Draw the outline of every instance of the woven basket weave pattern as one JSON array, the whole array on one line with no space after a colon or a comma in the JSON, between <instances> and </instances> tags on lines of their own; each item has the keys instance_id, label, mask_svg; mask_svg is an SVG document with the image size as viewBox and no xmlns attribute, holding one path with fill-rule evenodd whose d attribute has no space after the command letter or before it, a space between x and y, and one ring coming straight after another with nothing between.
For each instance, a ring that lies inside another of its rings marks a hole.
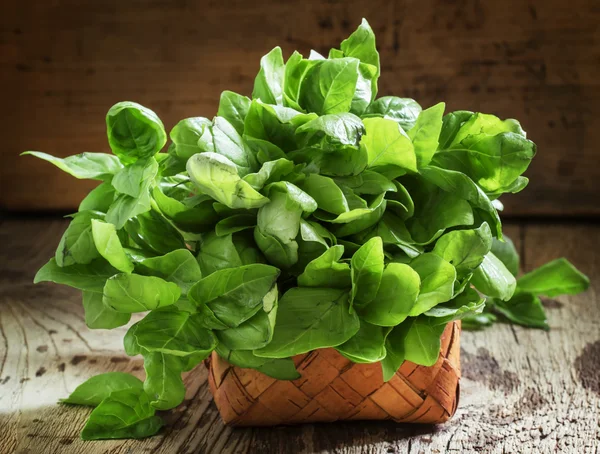
<instances>
[{"instance_id":1,"label":"woven basket weave pattern","mask_svg":"<svg viewBox=\"0 0 600 454\"><path fill-rule=\"evenodd\" d=\"M378 420L391 419L398 422L431 423L442 423L449 419L456 410L459 394L460 362L460 322L450 322L442 335L440 355L434 366L424 367L405 361L394 377L388 383L383 382L380 364L355 364L331 348L318 350L294 357L294 361L302 377L293 381L282 381L271 378L255 370L232 366L213 352L209 367L209 383L216 404L226 424L242 426L264 426L345 420Z\"/></svg>"}]
</instances>

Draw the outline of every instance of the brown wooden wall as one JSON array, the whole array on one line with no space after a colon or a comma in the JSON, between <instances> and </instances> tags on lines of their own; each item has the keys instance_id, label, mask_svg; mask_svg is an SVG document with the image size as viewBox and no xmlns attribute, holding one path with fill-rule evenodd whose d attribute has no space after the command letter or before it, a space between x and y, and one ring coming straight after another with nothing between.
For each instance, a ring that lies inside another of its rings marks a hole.
<instances>
[{"instance_id":1,"label":"brown wooden wall","mask_svg":"<svg viewBox=\"0 0 600 454\"><path fill-rule=\"evenodd\" d=\"M5 0L0 3L0 88L1 92L0 125L4 144L0 151L0 210L72 210L94 183L74 180L47 164L18 154L29 149L65 156L83 151L107 151L103 115L112 104L121 100L135 100L157 111L169 129L182 117L215 115L221 90L227 89L250 94L260 56L279 44L288 56L295 48L306 54L311 47L324 53L355 29L363 16L369 20L377 36L382 59L380 93L414 97L425 107L444 99L451 110L471 109L519 119L540 150L528 173L532 184L519 195L506 197L507 213L515 215L599 215L600 165L600 4L595 0L506 0L501 2L478 0L284 0L272 1L114 0Z\"/></svg>"}]
</instances>

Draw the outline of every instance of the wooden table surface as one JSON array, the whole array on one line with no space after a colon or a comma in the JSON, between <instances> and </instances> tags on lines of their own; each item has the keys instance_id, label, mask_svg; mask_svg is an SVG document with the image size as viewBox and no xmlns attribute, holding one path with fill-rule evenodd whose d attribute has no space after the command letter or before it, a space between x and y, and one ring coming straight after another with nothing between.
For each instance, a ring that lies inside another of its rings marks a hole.
<instances>
[{"instance_id":1,"label":"wooden table surface","mask_svg":"<svg viewBox=\"0 0 600 454\"><path fill-rule=\"evenodd\" d=\"M338 452L342 453L551 452L600 453L600 313L597 294L600 289L600 224L510 224L504 229L517 242L526 271L558 256L566 256L592 279L592 286L586 294L545 301L552 331L547 332L500 324L482 332L465 332L462 338L462 361L461 402L454 418L443 426L398 425L388 422L358 422L255 429L234 429L223 426L208 389L206 371L202 365L186 375L187 397L180 407L165 414L167 428L158 436L140 441L123 440L94 442L81 442L79 435L90 409L57 405L57 399L65 396L90 376L106 371L125 371L143 377L142 359L127 357L121 347L125 328L112 331L92 331L85 326L81 304L76 291L51 284L32 285L35 270L51 256L65 226L64 220L0 220L0 453L127 453L148 452L171 453L283 453Z\"/></svg>"}]
</instances>

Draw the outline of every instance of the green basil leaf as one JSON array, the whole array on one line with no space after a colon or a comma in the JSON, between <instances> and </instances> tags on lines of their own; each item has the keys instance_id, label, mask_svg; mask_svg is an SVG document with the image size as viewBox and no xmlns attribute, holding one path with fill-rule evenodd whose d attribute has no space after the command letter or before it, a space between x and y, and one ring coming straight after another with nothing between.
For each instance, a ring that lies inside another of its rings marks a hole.
<instances>
[{"instance_id":1,"label":"green basil leaf","mask_svg":"<svg viewBox=\"0 0 600 454\"><path fill-rule=\"evenodd\" d=\"M389 263L384 270L376 296L366 307L358 309L363 320L375 325L387 327L395 326L404 321L409 315L417 300L419 293L420 277L409 265L397 263Z\"/></svg>"},{"instance_id":2,"label":"green basil leaf","mask_svg":"<svg viewBox=\"0 0 600 454\"><path fill-rule=\"evenodd\" d=\"M463 292L447 303L439 304L425 312L425 316L432 317L431 322L445 325L451 321L462 319L468 316L481 313L485 305L485 299L480 296L476 291L469 287Z\"/></svg>"},{"instance_id":3,"label":"green basil leaf","mask_svg":"<svg viewBox=\"0 0 600 454\"><path fill-rule=\"evenodd\" d=\"M263 233L257 226L254 230L254 239L257 245L266 258L268 258L269 262L283 269L289 269L297 264L299 259L298 254L298 244L295 240L284 244L280 239L272 235Z\"/></svg>"},{"instance_id":4,"label":"green basil leaf","mask_svg":"<svg viewBox=\"0 0 600 454\"><path fill-rule=\"evenodd\" d=\"M240 214L236 215L233 215L218 222L215 226L215 232L217 236L223 236L235 233L248 229L254 228L257 223L257 219L255 215L249 214Z\"/></svg>"},{"instance_id":5,"label":"green basil leaf","mask_svg":"<svg viewBox=\"0 0 600 454\"><path fill-rule=\"evenodd\" d=\"M228 234L221 236L212 233L203 237L197 259L202 271L203 276L207 276L218 270L242 266L264 261L258 251L245 236Z\"/></svg>"},{"instance_id":6,"label":"green basil leaf","mask_svg":"<svg viewBox=\"0 0 600 454\"><path fill-rule=\"evenodd\" d=\"M362 115L376 95L377 91L378 68L372 65L361 62L359 64L356 88L351 105L351 113L358 115Z\"/></svg>"},{"instance_id":7,"label":"green basil leaf","mask_svg":"<svg viewBox=\"0 0 600 454\"><path fill-rule=\"evenodd\" d=\"M130 326L125 335L123 339L123 344L125 352L130 356L135 356L141 354L143 350L139 345L135 336L135 333L137 330L139 322L137 322Z\"/></svg>"},{"instance_id":8,"label":"green basil leaf","mask_svg":"<svg viewBox=\"0 0 600 454\"><path fill-rule=\"evenodd\" d=\"M375 36L368 22L363 18L361 23L359 26L347 39L343 40L340 46L341 52L347 57L353 57L358 59L362 62L374 66L376 69L376 75L379 76L380 68L379 54L377 50Z\"/></svg>"},{"instance_id":9,"label":"green basil leaf","mask_svg":"<svg viewBox=\"0 0 600 454\"><path fill-rule=\"evenodd\" d=\"M303 59L302 55L295 50L286 63L285 67L284 84L284 105L297 110L302 110L298 103L302 83L312 67L317 63L313 60Z\"/></svg>"},{"instance_id":10,"label":"green basil leaf","mask_svg":"<svg viewBox=\"0 0 600 454\"><path fill-rule=\"evenodd\" d=\"M180 297L181 291L177 285L154 276L145 276L134 274L117 274L106 281L103 292L103 303L117 312L128 313L142 312L156 309L174 304Z\"/></svg>"},{"instance_id":11,"label":"green basil leaf","mask_svg":"<svg viewBox=\"0 0 600 454\"><path fill-rule=\"evenodd\" d=\"M421 111L421 107L415 100L408 98L400 98L393 96L386 96L378 99L371 103L363 115L363 118L374 117L381 117L395 121L401 126L404 131L408 131L414 126Z\"/></svg>"},{"instance_id":12,"label":"green basil leaf","mask_svg":"<svg viewBox=\"0 0 600 454\"><path fill-rule=\"evenodd\" d=\"M408 135L412 141L417 160L418 167L423 167L429 164L438 147L438 141L442 126L442 118L445 107L445 103L438 103L420 113L414 126L408 131Z\"/></svg>"},{"instance_id":13,"label":"green basil leaf","mask_svg":"<svg viewBox=\"0 0 600 454\"><path fill-rule=\"evenodd\" d=\"M350 210L347 200L341 188L336 184L334 180L328 177L316 174L310 174L299 184L300 188L312 197L316 201L319 208L333 214L340 214Z\"/></svg>"},{"instance_id":14,"label":"green basil leaf","mask_svg":"<svg viewBox=\"0 0 600 454\"><path fill-rule=\"evenodd\" d=\"M111 205L108 210L105 218L106 222L110 222L119 230L124 227L128 220L140 215L148 212L151 208L150 195L148 191L141 193L140 197L133 197L126 194L119 194Z\"/></svg>"},{"instance_id":15,"label":"green basil leaf","mask_svg":"<svg viewBox=\"0 0 600 454\"><path fill-rule=\"evenodd\" d=\"M448 149L461 127L475 114L469 111L456 111L447 114L443 117L442 128L440 135L438 149Z\"/></svg>"},{"instance_id":16,"label":"green basil leaf","mask_svg":"<svg viewBox=\"0 0 600 454\"><path fill-rule=\"evenodd\" d=\"M207 357L215 348L217 341L212 332L204 328L202 322L202 314L192 314L171 307L152 311L136 324L136 329L131 333L138 346L150 352L158 352L183 357L193 355Z\"/></svg>"},{"instance_id":17,"label":"green basil leaf","mask_svg":"<svg viewBox=\"0 0 600 454\"><path fill-rule=\"evenodd\" d=\"M505 266L515 277L519 273L519 263L520 259L512 240L505 235L503 235L503 241L494 238L492 244L491 251Z\"/></svg>"},{"instance_id":18,"label":"green basil leaf","mask_svg":"<svg viewBox=\"0 0 600 454\"><path fill-rule=\"evenodd\" d=\"M97 292L102 292L107 279L119 272L108 263L102 259L98 259L84 265L78 264L62 267L58 266L57 261L53 258L38 271L34 279L34 283L45 282L53 282L58 284L62 284L82 290L87 290Z\"/></svg>"},{"instance_id":19,"label":"green basil leaf","mask_svg":"<svg viewBox=\"0 0 600 454\"><path fill-rule=\"evenodd\" d=\"M278 292L276 284L264 297L262 308L252 317L234 328L227 328L223 330L216 331L215 334L220 343L232 350L252 350L260 348L266 345L272 340L277 310L277 304Z\"/></svg>"},{"instance_id":20,"label":"green basil leaf","mask_svg":"<svg viewBox=\"0 0 600 454\"><path fill-rule=\"evenodd\" d=\"M278 308L277 321L272 341L264 347L253 352L258 356L272 358L284 358L303 353L319 348L333 347L343 343L354 335L358 331L360 324L358 317L355 313L350 313L348 299L348 292L343 290L322 288L292 288L283 295Z\"/></svg>"},{"instance_id":21,"label":"green basil leaf","mask_svg":"<svg viewBox=\"0 0 600 454\"><path fill-rule=\"evenodd\" d=\"M93 218L91 222L93 241L98 252L115 268L125 273L131 273L134 268L133 264L125 252L113 224L107 223Z\"/></svg>"},{"instance_id":22,"label":"green basil leaf","mask_svg":"<svg viewBox=\"0 0 600 454\"><path fill-rule=\"evenodd\" d=\"M236 130L225 118L219 117L215 117L212 129L215 152L227 158L236 165L239 176L243 176L258 170L258 163L256 158L249 147L245 143L241 136Z\"/></svg>"},{"instance_id":23,"label":"green basil leaf","mask_svg":"<svg viewBox=\"0 0 600 454\"><path fill-rule=\"evenodd\" d=\"M114 154L119 157L122 163L127 165L133 163L139 159L147 159L152 157L162 149L166 143L167 137L162 122L154 112L136 103L127 101L118 103L111 107L106 116L107 134L110 147Z\"/></svg>"},{"instance_id":24,"label":"green basil leaf","mask_svg":"<svg viewBox=\"0 0 600 454\"><path fill-rule=\"evenodd\" d=\"M126 223L125 229L134 243L144 250L150 251L158 255L162 255L177 249L181 249L186 247L183 237L166 219L157 212L153 210L137 216Z\"/></svg>"},{"instance_id":25,"label":"green basil leaf","mask_svg":"<svg viewBox=\"0 0 600 454\"><path fill-rule=\"evenodd\" d=\"M196 117L180 120L170 132L170 137L175 145L175 152L178 157L186 160L195 154L207 150L199 146L199 140L212 124L209 119L202 117Z\"/></svg>"},{"instance_id":26,"label":"green basil leaf","mask_svg":"<svg viewBox=\"0 0 600 454\"><path fill-rule=\"evenodd\" d=\"M184 368L184 359L180 357L160 352L144 352L144 368L146 372L146 380L143 385L145 391L151 399L150 404L153 408L160 410L166 410L174 408L183 402L185 395L185 387L181 375Z\"/></svg>"},{"instance_id":27,"label":"green basil leaf","mask_svg":"<svg viewBox=\"0 0 600 454\"><path fill-rule=\"evenodd\" d=\"M276 182L293 173L296 166L292 161L284 158L281 158L276 160L263 163L263 164L259 171L255 173L245 175L243 180L250 184L255 190L259 190L269 183Z\"/></svg>"},{"instance_id":28,"label":"green basil leaf","mask_svg":"<svg viewBox=\"0 0 600 454\"><path fill-rule=\"evenodd\" d=\"M536 295L529 293L518 293L507 301L494 300L494 311L502 315L512 322L529 327L538 328L548 330L549 326L547 322L546 314L540 299Z\"/></svg>"},{"instance_id":29,"label":"green basil leaf","mask_svg":"<svg viewBox=\"0 0 600 454\"><path fill-rule=\"evenodd\" d=\"M493 314L488 312L477 314L467 314L463 319L462 317L461 326L463 330L472 330L470 331L480 330L492 325L498 318Z\"/></svg>"},{"instance_id":30,"label":"green basil leaf","mask_svg":"<svg viewBox=\"0 0 600 454\"><path fill-rule=\"evenodd\" d=\"M485 255L491 250L492 244L492 237L490 229L487 223L483 223L478 229L466 230L456 230L445 234L438 239L432 252L451 264L456 268L457 276L460 280L474 271L482 262Z\"/></svg>"},{"instance_id":31,"label":"green basil leaf","mask_svg":"<svg viewBox=\"0 0 600 454\"><path fill-rule=\"evenodd\" d=\"M454 294L454 284L457 275L455 267L447 261L434 253L426 253L419 256L410 262L410 266L417 272L420 277L420 290L416 303L412 308L410 312L410 316L417 316L429 310L437 305L451 300Z\"/></svg>"},{"instance_id":32,"label":"green basil leaf","mask_svg":"<svg viewBox=\"0 0 600 454\"><path fill-rule=\"evenodd\" d=\"M303 213L312 213L317 207L316 201L306 193L293 184L286 182L277 182L269 185L266 189L270 202L259 209L255 234L255 240L258 246L269 261L282 268L288 268L298 261L297 253L298 245L295 240L300 228L300 221Z\"/></svg>"},{"instance_id":33,"label":"green basil leaf","mask_svg":"<svg viewBox=\"0 0 600 454\"><path fill-rule=\"evenodd\" d=\"M218 109L217 115L226 119L236 130L241 136L244 131L244 122L250 107L251 101L248 97L227 90L222 92Z\"/></svg>"},{"instance_id":34,"label":"green basil leaf","mask_svg":"<svg viewBox=\"0 0 600 454\"><path fill-rule=\"evenodd\" d=\"M487 296L503 300L507 300L511 298L515 292L516 284L515 278L500 260L491 252L485 256L483 261L479 268L474 273L471 282L480 292Z\"/></svg>"},{"instance_id":35,"label":"green basil leaf","mask_svg":"<svg viewBox=\"0 0 600 454\"><path fill-rule=\"evenodd\" d=\"M339 185L347 187L357 194L361 194L378 195L387 191L396 192L397 190L396 184L385 176L373 171L365 170L358 175L345 177L338 177L334 179Z\"/></svg>"},{"instance_id":36,"label":"green basil leaf","mask_svg":"<svg viewBox=\"0 0 600 454\"><path fill-rule=\"evenodd\" d=\"M365 127L360 118L351 113L338 113L334 114L323 115L313 120L309 121L296 129L296 134L299 138L302 147L307 147L319 145L326 149L347 145L356 147L359 145L361 138L365 133Z\"/></svg>"},{"instance_id":37,"label":"green basil leaf","mask_svg":"<svg viewBox=\"0 0 600 454\"><path fill-rule=\"evenodd\" d=\"M343 237L356 234L376 224L384 214L387 202L385 198L385 192L376 197L370 205L366 208L357 208L341 214L335 218L328 221L334 224L341 224L333 227L332 230L337 237Z\"/></svg>"},{"instance_id":38,"label":"green basil leaf","mask_svg":"<svg viewBox=\"0 0 600 454\"><path fill-rule=\"evenodd\" d=\"M104 304L102 292L84 290L82 299L85 315L85 320L86 326L91 329L112 329L127 324L131 318L131 314L117 312Z\"/></svg>"},{"instance_id":39,"label":"green basil leaf","mask_svg":"<svg viewBox=\"0 0 600 454\"><path fill-rule=\"evenodd\" d=\"M115 197L115 190L109 182L104 182L88 193L88 194L81 202L78 208L78 212L87 211L98 211L103 213L107 212Z\"/></svg>"},{"instance_id":40,"label":"green basil leaf","mask_svg":"<svg viewBox=\"0 0 600 454\"><path fill-rule=\"evenodd\" d=\"M298 110L291 108L264 104L257 100L253 100L245 120L244 127L244 137L247 142L251 144L254 139L254 147L260 145L264 148L263 153L267 153L271 157L265 160L272 160L285 157L285 154L278 154L279 150L288 151L297 150L296 130L303 124L317 117L315 114L304 114ZM264 143L271 143L268 147ZM264 142L255 142L259 140Z\"/></svg>"},{"instance_id":41,"label":"green basil leaf","mask_svg":"<svg viewBox=\"0 0 600 454\"><path fill-rule=\"evenodd\" d=\"M425 316L421 316L410 320L412 321L403 339L404 343L405 360L424 366L432 366L437 362L440 352L441 343L440 337L446 326L442 324L436 324L436 320Z\"/></svg>"},{"instance_id":42,"label":"green basil leaf","mask_svg":"<svg viewBox=\"0 0 600 454\"><path fill-rule=\"evenodd\" d=\"M161 177L170 177L185 172L186 159L179 157L176 152L176 143L170 143L167 153L163 153L159 152L155 157L159 165L159 169L158 171Z\"/></svg>"},{"instance_id":43,"label":"green basil leaf","mask_svg":"<svg viewBox=\"0 0 600 454\"><path fill-rule=\"evenodd\" d=\"M414 319L410 319L392 328L385 339L385 349L386 355L381 361L381 365L383 374L383 378L385 382L389 381L396 373L404 361L406 356L405 351L405 338L412 324Z\"/></svg>"},{"instance_id":44,"label":"green basil leaf","mask_svg":"<svg viewBox=\"0 0 600 454\"><path fill-rule=\"evenodd\" d=\"M347 263L339 263L344 251L344 247L340 245L336 245L331 247L320 256L307 264L302 274L297 279L299 287L315 287L338 288L351 288L352 284L350 268Z\"/></svg>"},{"instance_id":45,"label":"green basil leaf","mask_svg":"<svg viewBox=\"0 0 600 454\"><path fill-rule=\"evenodd\" d=\"M188 249L178 249L162 256L143 259L136 268L136 271L158 277L178 285L185 296L191 287L202 278L200 267L196 259Z\"/></svg>"},{"instance_id":46,"label":"green basil leaf","mask_svg":"<svg viewBox=\"0 0 600 454\"><path fill-rule=\"evenodd\" d=\"M308 111L322 115L349 112L356 88L359 72L359 60L355 58L343 58L339 59L318 61L310 70L304 79L300 88L299 99L299 104Z\"/></svg>"},{"instance_id":47,"label":"green basil leaf","mask_svg":"<svg viewBox=\"0 0 600 454\"><path fill-rule=\"evenodd\" d=\"M518 121L512 119L502 120L493 115L480 113L476 113L468 116L464 115L463 119L465 120L460 126L447 148L460 148L462 142L471 137L484 135L487 136L494 136L501 133L507 132L511 132L525 137L525 133Z\"/></svg>"},{"instance_id":48,"label":"green basil leaf","mask_svg":"<svg viewBox=\"0 0 600 454\"><path fill-rule=\"evenodd\" d=\"M372 363L383 360L386 356L385 341L390 329L368 323L363 320L360 323L360 328L358 332L346 342L336 347L336 350L355 363Z\"/></svg>"},{"instance_id":49,"label":"green basil leaf","mask_svg":"<svg viewBox=\"0 0 600 454\"><path fill-rule=\"evenodd\" d=\"M261 58L260 66L260 70L255 80L252 95L253 99L260 99L264 102L270 104L277 104L281 105L283 101L283 83L285 67L280 46L275 48L270 52Z\"/></svg>"},{"instance_id":50,"label":"green basil leaf","mask_svg":"<svg viewBox=\"0 0 600 454\"><path fill-rule=\"evenodd\" d=\"M404 221L393 213L391 209L383 215L381 220L373 228L365 232L366 236L356 235L364 240L379 236L383 242L384 246L395 246L404 254L409 258L413 258L423 253L423 247L416 243L412 238L410 233L407 229Z\"/></svg>"},{"instance_id":51,"label":"green basil leaf","mask_svg":"<svg viewBox=\"0 0 600 454\"><path fill-rule=\"evenodd\" d=\"M189 159L187 165L187 170L192 180L198 188L219 202L233 209L242 208L249 209L258 208L268 203L269 199L257 192L239 176L236 164L226 157L216 153L207 152L197 154Z\"/></svg>"},{"instance_id":52,"label":"green basil leaf","mask_svg":"<svg viewBox=\"0 0 600 454\"><path fill-rule=\"evenodd\" d=\"M90 211L83 211L74 215L73 219L64 233L57 248L55 255L56 263L62 267L77 264L88 264L93 260L99 257L99 253L95 246L92 234L92 220L102 218L101 213Z\"/></svg>"},{"instance_id":53,"label":"green basil leaf","mask_svg":"<svg viewBox=\"0 0 600 454\"><path fill-rule=\"evenodd\" d=\"M436 153L432 161L433 165L461 172L467 175L486 191L497 195L508 191L521 174L527 169L536 151L536 145L519 134L511 132L505 132L495 135L488 135L484 133L468 136L456 145L452 145L450 150L441 150Z\"/></svg>"},{"instance_id":54,"label":"green basil leaf","mask_svg":"<svg viewBox=\"0 0 600 454\"><path fill-rule=\"evenodd\" d=\"M393 181L396 190L393 192L388 192L386 195L390 207L393 212L403 220L405 221L413 216L415 208L413 199L406 188L402 184L397 181Z\"/></svg>"},{"instance_id":55,"label":"green basil leaf","mask_svg":"<svg viewBox=\"0 0 600 454\"><path fill-rule=\"evenodd\" d=\"M156 186L153 191L153 198L162 214L173 223L176 227L185 232L202 233L212 229L219 219L219 217L214 208L212 199L204 200L193 206L188 206L182 202L166 195Z\"/></svg>"},{"instance_id":56,"label":"green basil leaf","mask_svg":"<svg viewBox=\"0 0 600 454\"><path fill-rule=\"evenodd\" d=\"M140 389L127 389L113 392L93 410L81 434L83 440L113 439L128 438L143 438L151 436L157 433L163 425L163 420L158 416L154 415L155 410L151 407L149 397Z\"/></svg>"},{"instance_id":57,"label":"green basil leaf","mask_svg":"<svg viewBox=\"0 0 600 454\"><path fill-rule=\"evenodd\" d=\"M427 244L438 238L448 228L459 226L471 226L474 222L473 210L468 202L453 193L445 191L421 178L407 177L402 182L412 197L415 206L414 215L405 222L413 239L420 244Z\"/></svg>"},{"instance_id":58,"label":"green basil leaf","mask_svg":"<svg viewBox=\"0 0 600 454\"><path fill-rule=\"evenodd\" d=\"M300 222L300 231L296 239L298 245L297 254L298 259L291 271L297 275L304 271L307 264L324 253L330 245L335 244L336 239L332 234L319 224L301 219Z\"/></svg>"},{"instance_id":59,"label":"green basil leaf","mask_svg":"<svg viewBox=\"0 0 600 454\"><path fill-rule=\"evenodd\" d=\"M399 169L402 172L408 171L413 172L417 172L417 160L413 144L408 136L395 121L382 118L374 117L364 119L366 134L361 141L361 147L366 150L368 157L368 164L369 168L380 170L384 170L391 167Z\"/></svg>"},{"instance_id":60,"label":"green basil leaf","mask_svg":"<svg viewBox=\"0 0 600 454\"><path fill-rule=\"evenodd\" d=\"M138 160L134 163L124 168L117 172L112 180L112 185L118 192L138 199L142 194L146 193L152 184L158 172L158 164L155 158L151 158L147 160Z\"/></svg>"},{"instance_id":61,"label":"green basil leaf","mask_svg":"<svg viewBox=\"0 0 600 454\"><path fill-rule=\"evenodd\" d=\"M305 148L288 153L287 157L298 164L306 164L306 172L318 173L329 176L350 176L359 175L367 166L368 156L364 147L357 148L353 146L340 146L336 148L324 151L317 147Z\"/></svg>"},{"instance_id":62,"label":"green basil leaf","mask_svg":"<svg viewBox=\"0 0 600 454\"><path fill-rule=\"evenodd\" d=\"M567 294L571 295L583 292L589 287L590 282L588 278L574 267L570 262L563 258L560 258L545 264L531 272L524 275L517 280L517 289L521 292L528 292L537 295L542 295L550 297Z\"/></svg>"},{"instance_id":63,"label":"green basil leaf","mask_svg":"<svg viewBox=\"0 0 600 454\"><path fill-rule=\"evenodd\" d=\"M424 179L443 190L469 202L473 206L478 208L485 212L491 219L491 226L496 237L502 238L502 228L500 218L496 209L493 204L483 190L478 186L466 175L460 172L450 170L432 166L428 166L419 170Z\"/></svg>"},{"instance_id":64,"label":"green basil leaf","mask_svg":"<svg viewBox=\"0 0 600 454\"><path fill-rule=\"evenodd\" d=\"M351 262L352 282L351 303L355 307L363 307L370 303L376 297L381 282L384 269L384 260L383 243L380 237L374 237L362 245L352 256Z\"/></svg>"},{"instance_id":65,"label":"green basil leaf","mask_svg":"<svg viewBox=\"0 0 600 454\"><path fill-rule=\"evenodd\" d=\"M233 351L219 343L216 349L217 353L224 359L235 366L246 368L252 368L258 370L266 375L279 380L294 380L300 378L301 376L296 369L294 362L291 358L279 358L275 359L258 357L252 351L246 350Z\"/></svg>"},{"instance_id":66,"label":"green basil leaf","mask_svg":"<svg viewBox=\"0 0 600 454\"><path fill-rule=\"evenodd\" d=\"M88 153L86 152L64 158L58 158L42 152L32 151L28 151L21 154L24 155L30 155L49 162L65 172L79 179L88 179L107 180L120 170L123 166L115 156L102 153Z\"/></svg>"},{"instance_id":67,"label":"green basil leaf","mask_svg":"<svg viewBox=\"0 0 600 454\"><path fill-rule=\"evenodd\" d=\"M73 391L68 398L60 399L60 402L70 404L96 407L113 392L124 390L139 390L143 389L143 382L138 378L126 373L120 372L109 372L94 376L84 382Z\"/></svg>"},{"instance_id":68,"label":"green basil leaf","mask_svg":"<svg viewBox=\"0 0 600 454\"><path fill-rule=\"evenodd\" d=\"M235 327L256 314L264 297L276 281L280 270L271 266L260 264L253 264L234 268L221 269L212 273L195 284L188 293L188 298L198 306L206 305L213 311L217 319L229 327Z\"/></svg>"}]
</instances>

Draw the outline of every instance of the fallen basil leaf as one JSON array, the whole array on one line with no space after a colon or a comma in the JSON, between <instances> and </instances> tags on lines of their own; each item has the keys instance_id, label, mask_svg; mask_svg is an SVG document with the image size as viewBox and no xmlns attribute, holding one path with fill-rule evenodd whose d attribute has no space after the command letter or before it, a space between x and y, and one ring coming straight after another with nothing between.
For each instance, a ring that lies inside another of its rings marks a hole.
<instances>
[{"instance_id":1,"label":"fallen basil leaf","mask_svg":"<svg viewBox=\"0 0 600 454\"><path fill-rule=\"evenodd\" d=\"M81 434L83 440L115 439L126 438L143 438L151 436L157 433L164 423L160 417L154 415L155 410L151 407L149 398L143 390L125 389L127 390L114 391L93 410Z\"/></svg>"},{"instance_id":2,"label":"fallen basil leaf","mask_svg":"<svg viewBox=\"0 0 600 454\"><path fill-rule=\"evenodd\" d=\"M90 406L95 407L101 404L102 401L108 397L115 391L128 390L141 390L143 387L143 382L138 378L126 373L120 372L109 372L94 376L84 382L73 391L68 398L60 399L60 402L69 404Z\"/></svg>"},{"instance_id":3,"label":"fallen basil leaf","mask_svg":"<svg viewBox=\"0 0 600 454\"><path fill-rule=\"evenodd\" d=\"M493 309L496 313L499 313L514 323L530 327L539 328L547 330L549 329L545 312L540 299L536 295L529 293L518 293L507 301L496 300Z\"/></svg>"},{"instance_id":4,"label":"fallen basil leaf","mask_svg":"<svg viewBox=\"0 0 600 454\"><path fill-rule=\"evenodd\" d=\"M587 290L590 282L588 278L579 271L569 262L565 259L557 259L546 264L520 277L517 281L517 287L519 291L528 292L537 295L542 295L552 297L564 294L576 294Z\"/></svg>"}]
</instances>

